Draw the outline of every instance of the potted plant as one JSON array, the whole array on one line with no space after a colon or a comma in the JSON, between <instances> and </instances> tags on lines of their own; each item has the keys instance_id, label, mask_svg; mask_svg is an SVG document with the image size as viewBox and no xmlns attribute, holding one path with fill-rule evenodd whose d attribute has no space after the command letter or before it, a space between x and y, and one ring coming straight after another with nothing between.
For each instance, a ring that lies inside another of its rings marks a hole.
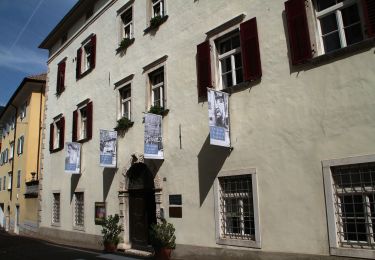
<instances>
[{"instance_id":1,"label":"potted plant","mask_svg":"<svg viewBox=\"0 0 375 260\"><path fill-rule=\"evenodd\" d=\"M118 214L113 215L115 216L110 215L105 218L102 225L102 229L101 231L103 235L103 244L106 252L112 252L116 251L118 243L120 242L120 234L123 230L122 225L118 224L119 222L119 218Z\"/></svg>"},{"instance_id":2,"label":"potted plant","mask_svg":"<svg viewBox=\"0 0 375 260\"><path fill-rule=\"evenodd\" d=\"M116 50L117 53L121 52L125 52L128 47L132 44L133 44L133 43L135 39L133 37L132 39L128 38L123 38L119 44L118 48Z\"/></svg>"},{"instance_id":3,"label":"potted plant","mask_svg":"<svg viewBox=\"0 0 375 260\"><path fill-rule=\"evenodd\" d=\"M150 32L148 31L153 30L157 28L162 24L168 19L168 15L160 16L162 15L158 15L150 19L150 23L149 27L144 30L145 33Z\"/></svg>"},{"instance_id":4,"label":"potted plant","mask_svg":"<svg viewBox=\"0 0 375 260\"><path fill-rule=\"evenodd\" d=\"M155 259L158 260L169 260L171 255L171 251L176 248L175 240L176 238L174 234L175 233L175 229L173 225L174 224L168 223L165 219L161 219L161 223L151 225L150 236L150 241L154 249L155 253Z\"/></svg>"},{"instance_id":5,"label":"potted plant","mask_svg":"<svg viewBox=\"0 0 375 260\"><path fill-rule=\"evenodd\" d=\"M156 106L151 106L148 112L149 113L160 115L162 115L162 116L168 113L169 110L164 109L164 107Z\"/></svg>"},{"instance_id":6,"label":"potted plant","mask_svg":"<svg viewBox=\"0 0 375 260\"><path fill-rule=\"evenodd\" d=\"M135 123L131 121L126 117L123 117L121 118L117 121L117 125L114 129L117 131L123 131L127 129L133 125Z\"/></svg>"}]
</instances>

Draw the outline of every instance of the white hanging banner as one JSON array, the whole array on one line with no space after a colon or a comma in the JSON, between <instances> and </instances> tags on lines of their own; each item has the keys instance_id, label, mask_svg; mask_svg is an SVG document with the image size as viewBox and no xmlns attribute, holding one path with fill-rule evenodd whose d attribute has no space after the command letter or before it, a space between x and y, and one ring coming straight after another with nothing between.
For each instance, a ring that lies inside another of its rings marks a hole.
<instances>
[{"instance_id":1,"label":"white hanging banner","mask_svg":"<svg viewBox=\"0 0 375 260\"><path fill-rule=\"evenodd\" d=\"M110 168L116 168L117 166L117 132L115 131L104 130L100 130L100 166Z\"/></svg>"},{"instance_id":2,"label":"white hanging banner","mask_svg":"<svg viewBox=\"0 0 375 260\"><path fill-rule=\"evenodd\" d=\"M76 142L66 142L65 145L65 172L67 173L78 174L80 173L81 149L81 144Z\"/></svg>"},{"instance_id":3,"label":"white hanging banner","mask_svg":"<svg viewBox=\"0 0 375 260\"><path fill-rule=\"evenodd\" d=\"M229 147L231 146L230 141L229 116L229 94L224 92L216 91L217 90L208 89L208 113L209 117L210 139L210 144L220 146Z\"/></svg>"},{"instance_id":4,"label":"white hanging banner","mask_svg":"<svg viewBox=\"0 0 375 260\"><path fill-rule=\"evenodd\" d=\"M144 158L153 159L164 159L162 140L162 116L149 113L145 113L145 119L144 142Z\"/></svg>"}]
</instances>

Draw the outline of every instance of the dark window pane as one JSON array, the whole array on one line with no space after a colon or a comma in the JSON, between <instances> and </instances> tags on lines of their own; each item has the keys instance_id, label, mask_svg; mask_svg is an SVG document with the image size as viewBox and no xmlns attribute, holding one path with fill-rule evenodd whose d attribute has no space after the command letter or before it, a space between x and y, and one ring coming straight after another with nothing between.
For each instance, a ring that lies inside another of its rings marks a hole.
<instances>
[{"instance_id":1,"label":"dark window pane","mask_svg":"<svg viewBox=\"0 0 375 260\"><path fill-rule=\"evenodd\" d=\"M222 67L221 69L222 73L228 72L232 70L231 61L231 57L229 57L227 58L222 60L221 63Z\"/></svg>"},{"instance_id":2,"label":"dark window pane","mask_svg":"<svg viewBox=\"0 0 375 260\"><path fill-rule=\"evenodd\" d=\"M332 6L338 3L343 2L343 0L317 0L317 10L320 11Z\"/></svg>"},{"instance_id":3,"label":"dark window pane","mask_svg":"<svg viewBox=\"0 0 375 260\"><path fill-rule=\"evenodd\" d=\"M336 33L330 34L328 35L323 37L324 47L326 53L328 53L337 49L339 49L341 48L341 44L338 32L334 32Z\"/></svg>"},{"instance_id":4,"label":"dark window pane","mask_svg":"<svg viewBox=\"0 0 375 260\"><path fill-rule=\"evenodd\" d=\"M353 26L345 28L345 33L347 44L348 46L362 41L363 39L361 23Z\"/></svg>"},{"instance_id":5,"label":"dark window pane","mask_svg":"<svg viewBox=\"0 0 375 260\"><path fill-rule=\"evenodd\" d=\"M219 53L222 54L231 50L231 40L229 39L225 40L227 41L222 41L220 44L219 49Z\"/></svg>"},{"instance_id":6,"label":"dark window pane","mask_svg":"<svg viewBox=\"0 0 375 260\"><path fill-rule=\"evenodd\" d=\"M222 77L223 83L223 87L229 87L233 85L232 73L225 73L227 74L223 74Z\"/></svg>"},{"instance_id":7,"label":"dark window pane","mask_svg":"<svg viewBox=\"0 0 375 260\"><path fill-rule=\"evenodd\" d=\"M232 49L234 49L240 47L240 39L239 34L236 34L232 39Z\"/></svg>"},{"instance_id":8,"label":"dark window pane","mask_svg":"<svg viewBox=\"0 0 375 260\"><path fill-rule=\"evenodd\" d=\"M357 5L355 4L351 6L344 9L342 9L342 15L344 26L345 27L358 22L360 21L360 19Z\"/></svg>"},{"instance_id":9,"label":"dark window pane","mask_svg":"<svg viewBox=\"0 0 375 260\"><path fill-rule=\"evenodd\" d=\"M338 28L337 22L336 15L335 13L328 15L320 19L320 21L322 33L324 35L337 30Z\"/></svg>"}]
</instances>

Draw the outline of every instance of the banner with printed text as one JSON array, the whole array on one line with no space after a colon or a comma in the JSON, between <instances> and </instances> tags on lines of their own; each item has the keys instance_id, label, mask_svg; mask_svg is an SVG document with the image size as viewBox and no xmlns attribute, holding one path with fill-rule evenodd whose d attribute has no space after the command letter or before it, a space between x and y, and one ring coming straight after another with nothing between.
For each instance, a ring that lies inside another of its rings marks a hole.
<instances>
[{"instance_id":1,"label":"banner with printed text","mask_svg":"<svg viewBox=\"0 0 375 260\"><path fill-rule=\"evenodd\" d=\"M100 130L100 166L110 168L116 168L117 164L117 132L115 131L104 130Z\"/></svg>"},{"instance_id":2,"label":"banner with printed text","mask_svg":"<svg viewBox=\"0 0 375 260\"><path fill-rule=\"evenodd\" d=\"M162 116L149 113L145 113L145 119L144 142L144 158L153 159L163 159L164 157L163 153L162 136Z\"/></svg>"},{"instance_id":3,"label":"banner with printed text","mask_svg":"<svg viewBox=\"0 0 375 260\"><path fill-rule=\"evenodd\" d=\"M66 142L65 145L65 171L66 173L79 174L80 172L80 167L81 161L80 163L81 157L81 144L76 142Z\"/></svg>"},{"instance_id":4,"label":"banner with printed text","mask_svg":"<svg viewBox=\"0 0 375 260\"><path fill-rule=\"evenodd\" d=\"M208 111L209 117L210 139L210 144L219 146L230 147L230 139L229 118L229 108L228 104L229 97L228 93L217 91L208 88Z\"/></svg>"}]
</instances>

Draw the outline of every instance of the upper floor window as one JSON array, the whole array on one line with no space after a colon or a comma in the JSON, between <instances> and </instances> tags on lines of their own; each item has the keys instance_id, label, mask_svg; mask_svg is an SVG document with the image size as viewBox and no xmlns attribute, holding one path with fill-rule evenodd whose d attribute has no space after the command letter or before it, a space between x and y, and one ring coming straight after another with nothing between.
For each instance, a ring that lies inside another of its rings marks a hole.
<instances>
[{"instance_id":1,"label":"upper floor window","mask_svg":"<svg viewBox=\"0 0 375 260\"><path fill-rule=\"evenodd\" d=\"M121 105L121 117L124 117L130 120L131 120L131 85L129 84L119 89Z\"/></svg>"},{"instance_id":2,"label":"upper floor window","mask_svg":"<svg viewBox=\"0 0 375 260\"><path fill-rule=\"evenodd\" d=\"M20 111L20 118L23 119L26 117L27 102L26 102L21 106Z\"/></svg>"},{"instance_id":3,"label":"upper floor window","mask_svg":"<svg viewBox=\"0 0 375 260\"><path fill-rule=\"evenodd\" d=\"M309 0L310 4L305 4L305 0L288 0L285 5L288 28L289 44L291 54L292 64L300 64L308 61L313 57L332 52L355 44L367 39L375 36L375 13L368 8L372 8L373 4L371 0ZM313 12L308 12L306 8L314 8L315 16L311 15ZM307 19L310 15L311 19Z\"/></svg>"},{"instance_id":4,"label":"upper floor window","mask_svg":"<svg viewBox=\"0 0 375 260\"><path fill-rule=\"evenodd\" d=\"M76 74L76 78L78 79L82 77L95 68L96 60L96 35L91 35L87 40L83 42L82 46L77 50L77 55Z\"/></svg>"},{"instance_id":5,"label":"upper floor window","mask_svg":"<svg viewBox=\"0 0 375 260\"><path fill-rule=\"evenodd\" d=\"M11 127L10 127L12 131L15 127L16 120L15 116L12 116L11 121Z\"/></svg>"},{"instance_id":6,"label":"upper floor window","mask_svg":"<svg viewBox=\"0 0 375 260\"><path fill-rule=\"evenodd\" d=\"M4 176L3 179L3 190L6 190L6 176ZM1 185L1 184L0 183L0 185Z\"/></svg>"},{"instance_id":7,"label":"upper floor window","mask_svg":"<svg viewBox=\"0 0 375 260\"><path fill-rule=\"evenodd\" d=\"M9 160L13 159L14 153L14 142L11 142L10 145Z\"/></svg>"},{"instance_id":8,"label":"upper floor window","mask_svg":"<svg viewBox=\"0 0 375 260\"><path fill-rule=\"evenodd\" d=\"M133 37L133 10L132 6L125 10L125 11L122 15L121 13L122 29L122 37L120 38L125 38L132 39Z\"/></svg>"},{"instance_id":9,"label":"upper floor window","mask_svg":"<svg viewBox=\"0 0 375 260\"><path fill-rule=\"evenodd\" d=\"M256 17L239 24L245 15L240 15L206 33L209 39L197 46L197 66L198 96L204 99L207 95L207 87L213 87L219 90L237 85L245 81L250 81L259 80L262 75L257 25Z\"/></svg>"},{"instance_id":10,"label":"upper floor window","mask_svg":"<svg viewBox=\"0 0 375 260\"><path fill-rule=\"evenodd\" d=\"M93 107L92 102L84 102L84 104L79 105L77 111L76 109L73 113L73 130L72 140L73 142L78 141L86 141L91 139L92 137L92 119Z\"/></svg>"},{"instance_id":11,"label":"upper floor window","mask_svg":"<svg viewBox=\"0 0 375 260\"><path fill-rule=\"evenodd\" d=\"M164 71L164 67L163 67L154 71L149 74L151 91L151 106L164 108L166 99L165 98L165 92Z\"/></svg>"},{"instance_id":12,"label":"upper floor window","mask_svg":"<svg viewBox=\"0 0 375 260\"><path fill-rule=\"evenodd\" d=\"M20 188L21 182L21 170L18 170L17 175L17 183L16 186L17 184L16 188Z\"/></svg>"},{"instance_id":13,"label":"upper floor window","mask_svg":"<svg viewBox=\"0 0 375 260\"><path fill-rule=\"evenodd\" d=\"M19 155L23 153L24 141L24 136L22 136L18 138L17 143L17 154Z\"/></svg>"},{"instance_id":14,"label":"upper floor window","mask_svg":"<svg viewBox=\"0 0 375 260\"><path fill-rule=\"evenodd\" d=\"M12 190L12 180L13 180L12 176L12 172L8 172L8 187L7 188L8 190Z\"/></svg>"},{"instance_id":15,"label":"upper floor window","mask_svg":"<svg viewBox=\"0 0 375 260\"><path fill-rule=\"evenodd\" d=\"M59 94L60 94L64 91L65 87L65 75L66 61L65 59L58 64L57 74L57 78L56 93Z\"/></svg>"},{"instance_id":16,"label":"upper floor window","mask_svg":"<svg viewBox=\"0 0 375 260\"><path fill-rule=\"evenodd\" d=\"M63 116L59 116L55 118L54 122L50 124L50 144L49 142L50 147L49 148L50 152L54 152L62 150L64 147L64 141L65 123L65 119Z\"/></svg>"},{"instance_id":17,"label":"upper floor window","mask_svg":"<svg viewBox=\"0 0 375 260\"><path fill-rule=\"evenodd\" d=\"M165 15L165 5L164 0L152 0L152 17L161 16L161 17Z\"/></svg>"}]
</instances>

